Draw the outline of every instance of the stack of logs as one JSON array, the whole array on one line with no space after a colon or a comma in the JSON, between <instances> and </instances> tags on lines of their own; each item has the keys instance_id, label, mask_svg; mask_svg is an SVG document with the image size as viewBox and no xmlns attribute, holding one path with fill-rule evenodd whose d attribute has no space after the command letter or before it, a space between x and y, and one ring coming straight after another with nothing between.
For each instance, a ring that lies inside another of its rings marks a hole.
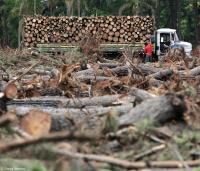
<instances>
[{"instance_id":1,"label":"stack of logs","mask_svg":"<svg viewBox=\"0 0 200 171\"><path fill-rule=\"evenodd\" d=\"M69 43L73 44L78 42L87 36L93 36L99 40L103 43L108 42L113 43L111 42L118 43L128 43L132 42L145 41L153 31L154 27L154 21L152 17L148 16L109 16L87 17L69 17L65 16L59 17L53 17L40 16L36 17L25 17L23 27L23 42L25 47L32 47L39 43Z\"/></svg>"}]
</instances>

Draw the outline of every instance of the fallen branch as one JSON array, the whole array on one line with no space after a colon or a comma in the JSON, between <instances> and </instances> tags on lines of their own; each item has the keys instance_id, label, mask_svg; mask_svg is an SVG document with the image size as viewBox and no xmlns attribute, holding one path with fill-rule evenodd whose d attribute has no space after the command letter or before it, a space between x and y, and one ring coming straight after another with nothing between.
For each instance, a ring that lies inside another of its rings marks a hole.
<instances>
[{"instance_id":1,"label":"fallen branch","mask_svg":"<svg viewBox=\"0 0 200 171\"><path fill-rule=\"evenodd\" d=\"M88 141L94 141L99 138L95 135L96 136L89 135L85 135L82 133L69 132L65 131L66 132L52 133L46 136L42 137L35 138L31 138L26 140L16 141L18 142L12 142L8 144L0 144L0 151L1 153L6 152L13 150L15 150L19 148L23 148L29 146L29 145L38 144L40 143L54 141L54 142L59 141L65 140L76 141L81 141L79 142Z\"/></svg>"},{"instance_id":2,"label":"fallen branch","mask_svg":"<svg viewBox=\"0 0 200 171\"><path fill-rule=\"evenodd\" d=\"M151 155L162 150L166 148L166 145L164 144L160 144L162 145L156 146L150 149L135 156L132 158L136 161L142 159L143 157Z\"/></svg>"},{"instance_id":3,"label":"fallen branch","mask_svg":"<svg viewBox=\"0 0 200 171\"><path fill-rule=\"evenodd\" d=\"M186 164L188 163L185 163L183 158L179 151L177 146L175 147L174 145L174 148L171 144L170 146L171 148L174 152L177 157L183 165L186 171L190 171L192 169Z\"/></svg>"},{"instance_id":4,"label":"fallen branch","mask_svg":"<svg viewBox=\"0 0 200 171\"><path fill-rule=\"evenodd\" d=\"M41 60L38 61L29 67L26 71L16 78L13 80L9 82L12 83L13 83L19 80L20 79L29 72L36 66L41 63Z\"/></svg>"},{"instance_id":5,"label":"fallen branch","mask_svg":"<svg viewBox=\"0 0 200 171\"><path fill-rule=\"evenodd\" d=\"M129 59L125 53L123 53L123 57L124 56L126 61L129 62L130 66L130 71L131 69L132 73L136 74L141 75L143 76L144 74L145 73L141 72L141 70Z\"/></svg>"},{"instance_id":6,"label":"fallen branch","mask_svg":"<svg viewBox=\"0 0 200 171\"><path fill-rule=\"evenodd\" d=\"M130 169L139 169L151 167L160 168L184 168L184 165L179 161L150 161L146 163L144 162L136 162L123 160L116 158L108 156L103 155L87 154L71 152L63 149L58 149L54 148L52 151L57 154L62 155L73 158L79 159L83 159L100 162L104 162L109 164L118 166L123 168ZM184 161L188 166L192 167L199 166L200 164L200 160L195 160L193 161Z\"/></svg>"}]
</instances>

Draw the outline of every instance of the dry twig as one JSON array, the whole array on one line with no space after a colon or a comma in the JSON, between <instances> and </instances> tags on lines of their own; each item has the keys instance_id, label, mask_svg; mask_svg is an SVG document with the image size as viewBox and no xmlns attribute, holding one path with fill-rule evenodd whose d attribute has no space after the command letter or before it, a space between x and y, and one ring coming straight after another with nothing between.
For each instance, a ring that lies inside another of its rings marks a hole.
<instances>
[{"instance_id":1,"label":"dry twig","mask_svg":"<svg viewBox=\"0 0 200 171\"><path fill-rule=\"evenodd\" d=\"M1 153L6 152L20 148L26 147L26 146L40 143L54 141L70 140L70 141L74 140L82 142L85 141L93 141L97 139L97 137L90 135L85 135L81 133L69 132L61 132L57 133L53 133L46 136L35 138L31 138L27 140L23 140L15 142L14 142L7 144L1 144L0 147L0 151Z\"/></svg>"},{"instance_id":2,"label":"dry twig","mask_svg":"<svg viewBox=\"0 0 200 171\"><path fill-rule=\"evenodd\" d=\"M123 168L132 169L139 169L151 167L158 168L184 168L184 166L182 162L178 161L149 161L148 163L144 162L134 162L123 160L116 158L108 156L103 155L87 154L71 152L63 149L56 149L56 148L52 151L58 154L73 158L90 160L99 162L103 162L118 166ZM200 164L200 160L195 160L193 161L185 161L184 163L191 167L199 166Z\"/></svg>"},{"instance_id":3,"label":"dry twig","mask_svg":"<svg viewBox=\"0 0 200 171\"><path fill-rule=\"evenodd\" d=\"M137 155L133 157L135 161L136 160L139 160L145 157L146 156L148 156L160 151L166 148L167 147L166 144L162 144L157 146L156 146L148 150Z\"/></svg>"},{"instance_id":4,"label":"dry twig","mask_svg":"<svg viewBox=\"0 0 200 171\"><path fill-rule=\"evenodd\" d=\"M26 71L16 78L9 83L13 83L19 80L20 79L29 72L36 66L41 63L41 60L38 61L29 67Z\"/></svg>"}]
</instances>

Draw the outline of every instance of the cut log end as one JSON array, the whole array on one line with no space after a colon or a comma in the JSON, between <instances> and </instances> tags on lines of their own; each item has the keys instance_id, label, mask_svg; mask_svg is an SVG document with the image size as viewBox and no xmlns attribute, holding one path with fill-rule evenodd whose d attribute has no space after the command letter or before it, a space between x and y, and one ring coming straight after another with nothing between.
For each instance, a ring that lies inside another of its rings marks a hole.
<instances>
[{"instance_id":1,"label":"cut log end","mask_svg":"<svg viewBox=\"0 0 200 171\"><path fill-rule=\"evenodd\" d=\"M4 93L5 95L8 99L13 99L17 97L18 91L17 90L17 86L13 83L11 83L9 84L5 87Z\"/></svg>"}]
</instances>

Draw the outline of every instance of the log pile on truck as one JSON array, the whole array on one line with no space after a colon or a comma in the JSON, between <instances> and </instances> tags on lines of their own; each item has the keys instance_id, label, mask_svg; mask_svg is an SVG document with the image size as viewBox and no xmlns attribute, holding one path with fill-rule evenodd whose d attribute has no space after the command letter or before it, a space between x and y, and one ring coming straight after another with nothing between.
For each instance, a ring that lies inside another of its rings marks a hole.
<instances>
[{"instance_id":1,"label":"log pile on truck","mask_svg":"<svg viewBox=\"0 0 200 171\"><path fill-rule=\"evenodd\" d=\"M70 17L66 16L56 17L50 17L44 16L30 17L24 17L23 30L23 43L25 47L33 47L38 44L45 43L58 43L75 44L81 40L86 36L92 36L99 40L100 42L105 43L130 43L134 42L145 41L152 33L154 29L154 19L149 16L109 16L87 17Z\"/></svg>"}]
</instances>

